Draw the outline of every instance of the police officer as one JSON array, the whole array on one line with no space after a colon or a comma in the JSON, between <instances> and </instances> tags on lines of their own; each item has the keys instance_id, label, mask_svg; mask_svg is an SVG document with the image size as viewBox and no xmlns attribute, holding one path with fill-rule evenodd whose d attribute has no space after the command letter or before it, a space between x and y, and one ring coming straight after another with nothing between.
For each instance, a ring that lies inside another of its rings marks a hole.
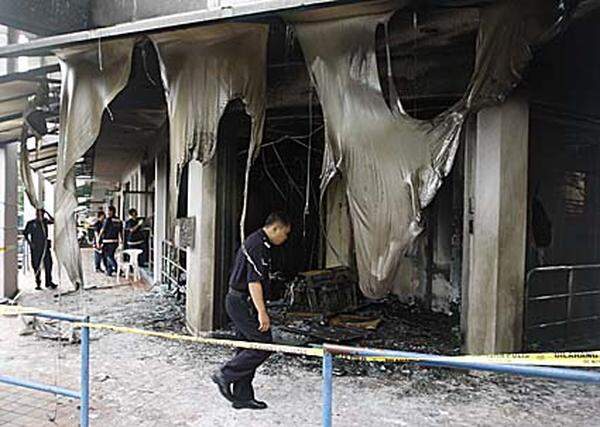
<instances>
[{"instance_id":1,"label":"police officer","mask_svg":"<svg viewBox=\"0 0 600 427\"><path fill-rule=\"evenodd\" d=\"M226 310L236 329L236 336L241 339L256 342L271 343L270 319L266 309L264 296L268 293L270 284L269 277L271 265L270 247L281 245L286 241L291 230L290 219L284 213L271 213L265 222L264 227L249 235L242 246L237 252L229 282L230 288L225 300ZM217 385L222 395L233 403L233 408L266 409L267 403L255 400L252 382L256 369L269 357L270 352L260 350L238 349L234 357L212 375L212 379Z\"/></svg>"},{"instance_id":2,"label":"police officer","mask_svg":"<svg viewBox=\"0 0 600 427\"><path fill-rule=\"evenodd\" d=\"M133 208L128 211L129 215L129 219L125 223L125 237L126 247L129 249L138 249L142 250L141 265L144 265L145 261L145 237L143 232L141 229L144 223L144 219L138 217L137 210Z\"/></svg>"},{"instance_id":3,"label":"police officer","mask_svg":"<svg viewBox=\"0 0 600 427\"><path fill-rule=\"evenodd\" d=\"M46 288L54 289L58 286L52 282L52 269L51 242L48 238L48 225L54 224L54 218L43 209L36 209L36 218L27 222L24 232L24 237L30 247L31 255L31 262L35 275L36 287L37 291L41 289L41 265L43 259L43 263L45 274L45 284Z\"/></svg>"},{"instance_id":4,"label":"police officer","mask_svg":"<svg viewBox=\"0 0 600 427\"><path fill-rule=\"evenodd\" d=\"M104 257L103 248L103 243L101 233L106 218L106 214L103 210L99 210L97 214L97 219L93 226L94 236L94 261L95 271L102 273L105 271L101 267L103 263L106 269L106 261Z\"/></svg>"},{"instance_id":5,"label":"police officer","mask_svg":"<svg viewBox=\"0 0 600 427\"><path fill-rule=\"evenodd\" d=\"M104 222L100 235L106 267L106 273L109 277L117 270L117 262L115 258L115 253L122 239L123 225L121 220L116 215L116 210L114 206L109 206L108 211L108 215Z\"/></svg>"}]
</instances>

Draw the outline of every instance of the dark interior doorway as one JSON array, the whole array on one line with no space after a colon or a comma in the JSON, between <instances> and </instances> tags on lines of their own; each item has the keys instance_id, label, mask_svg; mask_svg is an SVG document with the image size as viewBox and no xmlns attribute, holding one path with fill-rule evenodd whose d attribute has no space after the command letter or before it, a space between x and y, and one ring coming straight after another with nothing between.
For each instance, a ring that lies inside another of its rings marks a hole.
<instances>
[{"instance_id":1,"label":"dark interior doorway","mask_svg":"<svg viewBox=\"0 0 600 427\"><path fill-rule=\"evenodd\" d=\"M248 194L245 234L249 234L261 227L271 211L285 211L290 217L294 226L288 242L283 246L272 250L274 269L286 275L293 275L299 272L321 267L323 263L323 234L319 204L319 188L323 149L323 134L320 115L309 116L307 109L301 111L269 113L267 117L262 147L251 169ZM243 201L244 178L250 134L251 121L240 101L234 101L229 104L220 122L217 147L217 220L214 322L215 329L224 327L229 323L224 308L224 299L228 289L228 280L235 253L240 245L240 230L239 225ZM273 300L282 296L283 290L275 287L272 294Z\"/></svg>"},{"instance_id":2,"label":"dark interior doorway","mask_svg":"<svg viewBox=\"0 0 600 427\"><path fill-rule=\"evenodd\" d=\"M600 13L596 12L573 23L565 32L551 41L535 58L527 81L530 100L529 177L529 226L527 238L527 270L531 273L527 285L525 327L526 350L566 350L595 348L600 342L597 332L600 322L600 112L597 95L600 91L600 78L597 72L600 62L599 56L589 54L589 41L599 40L600 30L597 24Z\"/></svg>"}]
</instances>

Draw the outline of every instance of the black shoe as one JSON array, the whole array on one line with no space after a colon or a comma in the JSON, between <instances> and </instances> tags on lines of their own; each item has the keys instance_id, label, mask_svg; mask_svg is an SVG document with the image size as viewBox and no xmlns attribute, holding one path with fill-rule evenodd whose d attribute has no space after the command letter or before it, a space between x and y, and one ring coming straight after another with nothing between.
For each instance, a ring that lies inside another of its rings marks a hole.
<instances>
[{"instance_id":1,"label":"black shoe","mask_svg":"<svg viewBox=\"0 0 600 427\"><path fill-rule=\"evenodd\" d=\"M231 383L226 381L222 373L218 370L211 375L212 380L218 387L219 391L222 395L224 397L228 400L233 402L234 400L233 396L230 389Z\"/></svg>"},{"instance_id":2,"label":"black shoe","mask_svg":"<svg viewBox=\"0 0 600 427\"><path fill-rule=\"evenodd\" d=\"M103 269L99 268L94 270L96 271L94 272L100 273L104 273L105 271Z\"/></svg>"},{"instance_id":3,"label":"black shoe","mask_svg":"<svg viewBox=\"0 0 600 427\"><path fill-rule=\"evenodd\" d=\"M49 289L55 289L59 286L58 285L53 283L54 282L50 282L46 284L45 287Z\"/></svg>"},{"instance_id":4,"label":"black shoe","mask_svg":"<svg viewBox=\"0 0 600 427\"><path fill-rule=\"evenodd\" d=\"M39 284L36 284L35 290L42 290L41 285L42 284L37 283Z\"/></svg>"},{"instance_id":5,"label":"black shoe","mask_svg":"<svg viewBox=\"0 0 600 427\"><path fill-rule=\"evenodd\" d=\"M236 409L249 409L258 410L265 409L269 406L265 403L267 402L258 401L254 399L246 401L235 401L232 403L232 407Z\"/></svg>"}]
</instances>

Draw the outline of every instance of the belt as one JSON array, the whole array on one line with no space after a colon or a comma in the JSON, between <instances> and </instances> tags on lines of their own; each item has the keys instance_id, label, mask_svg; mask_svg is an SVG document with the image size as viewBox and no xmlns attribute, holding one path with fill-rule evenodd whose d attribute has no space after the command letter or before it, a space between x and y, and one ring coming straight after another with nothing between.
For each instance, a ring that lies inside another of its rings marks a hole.
<instances>
[{"instance_id":1,"label":"belt","mask_svg":"<svg viewBox=\"0 0 600 427\"><path fill-rule=\"evenodd\" d=\"M120 241L117 239L105 239L104 238L103 243L117 243Z\"/></svg>"},{"instance_id":2,"label":"belt","mask_svg":"<svg viewBox=\"0 0 600 427\"><path fill-rule=\"evenodd\" d=\"M142 240L140 241L127 241L128 245L139 245L144 243L144 241Z\"/></svg>"},{"instance_id":3,"label":"belt","mask_svg":"<svg viewBox=\"0 0 600 427\"><path fill-rule=\"evenodd\" d=\"M250 296L249 293L236 290L232 288L229 288L229 292L231 295L243 298L247 298Z\"/></svg>"}]
</instances>

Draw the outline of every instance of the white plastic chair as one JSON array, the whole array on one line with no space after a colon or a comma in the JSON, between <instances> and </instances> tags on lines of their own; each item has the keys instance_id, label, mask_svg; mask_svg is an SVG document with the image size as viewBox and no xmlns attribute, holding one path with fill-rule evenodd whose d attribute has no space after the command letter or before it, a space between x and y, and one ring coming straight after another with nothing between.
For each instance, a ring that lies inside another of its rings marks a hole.
<instances>
[{"instance_id":1,"label":"white plastic chair","mask_svg":"<svg viewBox=\"0 0 600 427\"><path fill-rule=\"evenodd\" d=\"M139 256L142 254L143 250L139 249L127 249L121 251L121 255L118 263L116 275L116 281L119 281L121 271L123 271L125 275L126 280L129 280L129 275L131 270L133 273L133 280L138 282L141 278L139 263ZM129 260L125 261L126 256Z\"/></svg>"}]
</instances>

